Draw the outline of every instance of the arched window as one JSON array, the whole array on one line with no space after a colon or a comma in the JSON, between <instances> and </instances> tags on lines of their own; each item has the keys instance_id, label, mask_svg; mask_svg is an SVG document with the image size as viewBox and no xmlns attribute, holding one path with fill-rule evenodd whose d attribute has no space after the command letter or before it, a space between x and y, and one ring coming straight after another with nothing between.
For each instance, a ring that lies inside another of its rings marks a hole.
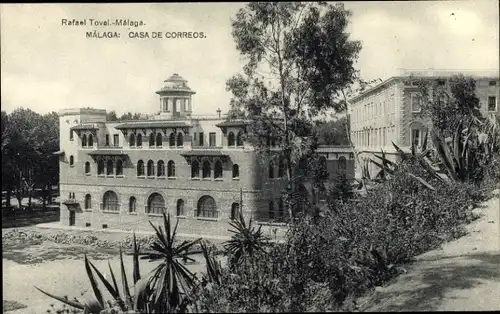
<instances>
[{"instance_id":1,"label":"arched window","mask_svg":"<svg viewBox=\"0 0 500 314\"><path fill-rule=\"evenodd\" d=\"M137 136L137 147L142 147L142 135L139 133Z\"/></svg>"},{"instance_id":2,"label":"arched window","mask_svg":"<svg viewBox=\"0 0 500 314\"><path fill-rule=\"evenodd\" d=\"M232 204L231 209L231 214L230 219L233 220L237 219L239 215L240 212L239 207L239 203L236 203L236 202Z\"/></svg>"},{"instance_id":3,"label":"arched window","mask_svg":"<svg viewBox=\"0 0 500 314\"><path fill-rule=\"evenodd\" d=\"M133 195L131 198L130 196L129 203L129 212L134 213L132 212L136 212L136 206L137 204L136 199Z\"/></svg>"},{"instance_id":4,"label":"arched window","mask_svg":"<svg viewBox=\"0 0 500 314\"><path fill-rule=\"evenodd\" d=\"M177 145L178 147L182 147L183 145L183 135L182 133L178 133L177 138Z\"/></svg>"},{"instance_id":5,"label":"arched window","mask_svg":"<svg viewBox=\"0 0 500 314\"><path fill-rule=\"evenodd\" d=\"M157 176L160 177L164 177L165 175L165 167L164 162L163 160L159 160L157 164Z\"/></svg>"},{"instance_id":6,"label":"arched window","mask_svg":"<svg viewBox=\"0 0 500 314\"><path fill-rule=\"evenodd\" d=\"M146 212L149 214L161 214L165 212L166 212L165 207L165 201L163 197L158 193L154 193L149 196L148 200L148 204Z\"/></svg>"},{"instance_id":7,"label":"arched window","mask_svg":"<svg viewBox=\"0 0 500 314\"><path fill-rule=\"evenodd\" d=\"M93 138L92 134L89 134L88 139L88 145L89 147L93 147L94 143L93 145Z\"/></svg>"},{"instance_id":8,"label":"arched window","mask_svg":"<svg viewBox=\"0 0 500 314\"><path fill-rule=\"evenodd\" d=\"M269 203L269 207L268 211L269 217L270 219L274 219L275 218L274 201L270 201Z\"/></svg>"},{"instance_id":9,"label":"arched window","mask_svg":"<svg viewBox=\"0 0 500 314\"><path fill-rule=\"evenodd\" d=\"M115 192L111 191L108 191L104 194L103 199L103 204L102 209L105 211L119 211L119 206L118 197Z\"/></svg>"},{"instance_id":10,"label":"arched window","mask_svg":"<svg viewBox=\"0 0 500 314\"><path fill-rule=\"evenodd\" d=\"M98 175L103 175L105 171L105 164L103 160L101 158L98 162Z\"/></svg>"},{"instance_id":11,"label":"arched window","mask_svg":"<svg viewBox=\"0 0 500 314\"><path fill-rule=\"evenodd\" d=\"M175 147L175 135L174 133L170 133L169 138L169 147Z\"/></svg>"},{"instance_id":12,"label":"arched window","mask_svg":"<svg viewBox=\"0 0 500 314\"><path fill-rule=\"evenodd\" d=\"M136 146L135 145L135 134L130 134L129 142L129 146L132 147Z\"/></svg>"},{"instance_id":13,"label":"arched window","mask_svg":"<svg viewBox=\"0 0 500 314\"><path fill-rule=\"evenodd\" d=\"M235 146L236 142L235 144L235 136L233 132L229 132L228 137L228 146L230 147Z\"/></svg>"},{"instance_id":14,"label":"arched window","mask_svg":"<svg viewBox=\"0 0 500 314\"><path fill-rule=\"evenodd\" d=\"M123 161L120 159L118 159L116 166L116 175L119 176L123 175Z\"/></svg>"},{"instance_id":15,"label":"arched window","mask_svg":"<svg viewBox=\"0 0 500 314\"><path fill-rule=\"evenodd\" d=\"M158 147L162 147L162 134L160 133L158 133L156 137L156 146Z\"/></svg>"},{"instance_id":16,"label":"arched window","mask_svg":"<svg viewBox=\"0 0 500 314\"><path fill-rule=\"evenodd\" d=\"M210 196L206 195L200 198L197 205L197 216L200 217L217 218L218 216L215 200Z\"/></svg>"},{"instance_id":17,"label":"arched window","mask_svg":"<svg viewBox=\"0 0 500 314\"><path fill-rule=\"evenodd\" d=\"M274 178L274 164L271 160L269 163L268 172L268 174L270 179Z\"/></svg>"},{"instance_id":18,"label":"arched window","mask_svg":"<svg viewBox=\"0 0 500 314\"><path fill-rule=\"evenodd\" d=\"M86 194L85 197L85 201L84 203L85 209L90 209L92 208L91 201L91 196L90 194Z\"/></svg>"},{"instance_id":19,"label":"arched window","mask_svg":"<svg viewBox=\"0 0 500 314\"><path fill-rule=\"evenodd\" d=\"M155 137L154 133L151 133L149 137L149 147L151 147L155 146Z\"/></svg>"},{"instance_id":20,"label":"arched window","mask_svg":"<svg viewBox=\"0 0 500 314\"><path fill-rule=\"evenodd\" d=\"M285 176L286 170L285 165L285 161L283 156L282 155L279 159L278 172L278 178L279 176L281 178Z\"/></svg>"},{"instance_id":21,"label":"arched window","mask_svg":"<svg viewBox=\"0 0 500 314\"><path fill-rule=\"evenodd\" d=\"M194 178L198 178L199 176L199 165L198 161L193 161L191 165L191 177Z\"/></svg>"},{"instance_id":22,"label":"arched window","mask_svg":"<svg viewBox=\"0 0 500 314\"><path fill-rule=\"evenodd\" d=\"M151 160L149 160L147 164L147 176L154 176L154 162Z\"/></svg>"},{"instance_id":23,"label":"arched window","mask_svg":"<svg viewBox=\"0 0 500 314\"><path fill-rule=\"evenodd\" d=\"M113 175L114 171L114 165L112 160L108 160L106 166L107 169L106 174L109 175Z\"/></svg>"},{"instance_id":24,"label":"arched window","mask_svg":"<svg viewBox=\"0 0 500 314\"><path fill-rule=\"evenodd\" d=\"M211 166L209 161L205 160L203 163L202 168L202 177L205 178L210 178L211 176Z\"/></svg>"},{"instance_id":25,"label":"arched window","mask_svg":"<svg viewBox=\"0 0 500 314\"><path fill-rule=\"evenodd\" d=\"M222 178L223 176L223 169L222 162L219 160L218 159L215 163L214 168L214 178Z\"/></svg>"},{"instance_id":26,"label":"arched window","mask_svg":"<svg viewBox=\"0 0 500 314\"><path fill-rule=\"evenodd\" d=\"M144 176L144 162L141 160L139 160L137 164L137 176Z\"/></svg>"},{"instance_id":27,"label":"arched window","mask_svg":"<svg viewBox=\"0 0 500 314\"><path fill-rule=\"evenodd\" d=\"M338 160L338 169L341 170L345 170L346 168L346 158L344 156L340 156Z\"/></svg>"},{"instance_id":28,"label":"arched window","mask_svg":"<svg viewBox=\"0 0 500 314\"><path fill-rule=\"evenodd\" d=\"M90 174L91 170L91 167L90 162L86 162L85 165L85 174Z\"/></svg>"},{"instance_id":29,"label":"arched window","mask_svg":"<svg viewBox=\"0 0 500 314\"><path fill-rule=\"evenodd\" d=\"M233 164L232 171L232 177L235 178L239 178L239 165L237 164Z\"/></svg>"},{"instance_id":30,"label":"arched window","mask_svg":"<svg viewBox=\"0 0 500 314\"><path fill-rule=\"evenodd\" d=\"M176 208L177 216L182 216L186 215L184 213L184 201L182 199L178 199Z\"/></svg>"},{"instance_id":31,"label":"arched window","mask_svg":"<svg viewBox=\"0 0 500 314\"><path fill-rule=\"evenodd\" d=\"M72 166L74 165L74 157L71 155L69 159L69 163L71 167Z\"/></svg>"},{"instance_id":32,"label":"arched window","mask_svg":"<svg viewBox=\"0 0 500 314\"><path fill-rule=\"evenodd\" d=\"M170 160L167 165L167 173L168 177L175 177L175 162L172 160Z\"/></svg>"},{"instance_id":33,"label":"arched window","mask_svg":"<svg viewBox=\"0 0 500 314\"><path fill-rule=\"evenodd\" d=\"M238 132L236 140L237 144L237 146L242 146L244 145L243 140L243 136L242 132Z\"/></svg>"},{"instance_id":34,"label":"arched window","mask_svg":"<svg viewBox=\"0 0 500 314\"><path fill-rule=\"evenodd\" d=\"M81 141L82 143L82 147L86 147L87 145L87 138L86 134L83 134L82 137Z\"/></svg>"}]
</instances>

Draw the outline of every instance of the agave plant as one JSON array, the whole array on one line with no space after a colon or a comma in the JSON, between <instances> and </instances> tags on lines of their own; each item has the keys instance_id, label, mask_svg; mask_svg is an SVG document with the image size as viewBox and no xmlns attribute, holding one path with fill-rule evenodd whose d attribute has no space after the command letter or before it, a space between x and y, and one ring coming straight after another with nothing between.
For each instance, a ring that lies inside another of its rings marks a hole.
<instances>
[{"instance_id":1,"label":"agave plant","mask_svg":"<svg viewBox=\"0 0 500 314\"><path fill-rule=\"evenodd\" d=\"M234 266L243 262L248 258L253 256L254 252L259 251L263 251L263 249L267 244L268 238L264 236L260 225L257 229L252 225L252 221L251 217L247 227L247 225L244 218L241 211L234 221L230 222L230 226L232 226L234 230L229 229L233 234L230 240L227 241L223 244L226 251L230 256L230 265Z\"/></svg>"},{"instance_id":2,"label":"agave plant","mask_svg":"<svg viewBox=\"0 0 500 314\"><path fill-rule=\"evenodd\" d=\"M203 276L203 280L204 284L210 283L221 284L222 272L222 267L220 263L216 258L210 251L206 243L202 242L200 243L203 255L205 259L206 265L206 275Z\"/></svg>"},{"instance_id":3,"label":"agave plant","mask_svg":"<svg viewBox=\"0 0 500 314\"><path fill-rule=\"evenodd\" d=\"M373 181L380 182L390 178L404 164L418 163L430 176L440 180L444 180L442 176L439 172L439 168L434 167L429 157L431 150L427 145L428 132L426 131L422 145L421 152L417 152L416 146L412 142L411 153L405 152L393 142L392 143L396 151L400 161L400 164L389 160L386 156L385 152L381 149L381 155L373 154L377 158L382 162L380 163L370 158L370 162L371 162L381 169L380 170L375 177ZM424 179L411 173L406 173L409 177L417 181L430 190L435 190L435 188Z\"/></svg>"},{"instance_id":4,"label":"agave plant","mask_svg":"<svg viewBox=\"0 0 500 314\"><path fill-rule=\"evenodd\" d=\"M77 300L73 301L66 298L51 294L35 286L36 289L50 297L60 301L74 308L80 309L89 314L98 314L107 309L118 309L123 312L131 311L144 312L149 312L150 305L145 296L146 285L147 281L144 279L140 279L139 263L136 257L140 251L134 233L133 252L134 256L133 265L134 270L133 273L135 289L133 296L131 293L126 274L123 259L123 254L120 247L120 258L122 286L122 294L117 283L116 278L109 262L108 264L112 282L106 279L105 277L85 255L85 269L91 284L93 294L88 294L84 297L85 301L82 303ZM114 300L104 300L103 294L95 277L94 272L110 294Z\"/></svg>"},{"instance_id":5,"label":"agave plant","mask_svg":"<svg viewBox=\"0 0 500 314\"><path fill-rule=\"evenodd\" d=\"M436 132L432 132L432 140L442 166L452 180L457 181L466 181L470 180L478 167L479 147L479 142L480 134L479 134L469 126L464 133L462 128L462 124L460 121L449 143L445 143L437 134Z\"/></svg>"},{"instance_id":6,"label":"agave plant","mask_svg":"<svg viewBox=\"0 0 500 314\"><path fill-rule=\"evenodd\" d=\"M201 241L201 238L193 241L185 241L176 246L175 240L178 224L178 220L173 230L171 227L170 215L163 214L164 226L164 231L160 226L156 227L150 222L156 234L156 240L151 246L152 252L139 253L142 259L147 259L151 261L161 260L161 263L152 271L152 275L148 279L146 292L153 307L150 312L157 313L163 313L184 312L191 301L190 291L197 286L198 280L196 276L183 265L182 260L187 256L198 253L192 250L192 247Z\"/></svg>"}]
</instances>

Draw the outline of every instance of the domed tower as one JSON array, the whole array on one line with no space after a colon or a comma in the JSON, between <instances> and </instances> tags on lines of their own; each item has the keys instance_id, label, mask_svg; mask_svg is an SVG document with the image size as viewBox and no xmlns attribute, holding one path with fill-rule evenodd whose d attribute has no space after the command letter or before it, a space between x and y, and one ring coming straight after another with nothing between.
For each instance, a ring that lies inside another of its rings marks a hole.
<instances>
[{"instance_id":1,"label":"domed tower","mask_svg":"<svg viewBox=\"0 0 500 314\"><path fill-rule=\"evenodd\" d=\"M156 92L160 97L160 115L165 118L186 117L190 117L192 110L192 95L196 93L191 88L187 86L187 80L175 73L165 81L164 85L160 90Z\"/></svg>"}]
</instances>

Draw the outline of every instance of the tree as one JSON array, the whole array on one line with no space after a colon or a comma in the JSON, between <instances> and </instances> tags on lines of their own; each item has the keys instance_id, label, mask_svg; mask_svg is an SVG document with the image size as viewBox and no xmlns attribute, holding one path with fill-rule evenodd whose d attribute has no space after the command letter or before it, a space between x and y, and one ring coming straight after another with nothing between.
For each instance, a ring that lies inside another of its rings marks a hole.
<instances>
[{"instance_id":1,"label":"tree","mask_svg":"<svg viewBox=\"0 0 500 314\"><path fill-rule=\"evenodd\" d=\"M115 111L113 110L108 112L107 111L106 120L109 121L118 121L118 117Z\"/></svg>"},{"instance_id":2,"label":"tree","mask_svg":"<svg viewBox=\"0 0 500 314\"><path fill-rule=\"evenodd\" d=\"M232 92L231 112L242 113L250 120L248 138L258 152L269 153L270 144L274 141L282 148L273 158L285 157L288 183L285 196L290 217L294 218L293 203L293 193L296 185L294 173L298 161L315 147L311 140L313 118L323 115L329 110L340 111L344 105L339 101L340 91L352 84L357 75L354 65L361 47L361 42L349 40L349 35L346 30L351 13L340 4L333 5L322 3L251 3L240 9L232 23L232 32L237 48L247 61L243 74L238 74L227 81L227 89Z\"/></svg>"},{"instance_id":3,"label":"tree","mask_svg":"<svg viewBox=\"0 0 500 314\"><path fill-rule=\"evenodd\" d=\"M318 145L349 145L349 140L348 133L345 127L345 124L348 123L346 117L342 117L336 120L326 121L320 121L315 124L314 130L317 134L318 140Z\"/></svg>"},{"instance_id":4,"label":"tree","mask_svg":"<svg viewBox=\"0 0 500 314\"><path fill-rule=\"evenodd\" d=\"M10 193L14 188L16 197L20 206L24 194L27 192L29 196L29 203L28 208L31 208L31 201L33 194L35 188L42 188L43 194L44 206L46 198L50 195L45 194L46 189L50 190L53 184L57 183L58 177L58 164L57 157L51 154L59 148L59 140L58 115L54 112L42 116L29 109L20 108L15 110L9 115L2 113L2 187L7 190L9 202L10 202Z\"/></svg>"},{"instance_id":5,"label":"tree","mask_svg":"<svg viewBox=\"0 0 500 314\"><path fill-rule=\"evenodd\" d=\"M409 84L417 85L421 93L421 108L422 114L432 122L433 128L440 136L447 137L451 137L460 122L467 126L478 120L483 120L480 110L479 100L475 93L476 85L474 78L461 75L455 75L445 80L441 79L433 80L422 78L409 78Z\"/></svg>"}]
</instances>

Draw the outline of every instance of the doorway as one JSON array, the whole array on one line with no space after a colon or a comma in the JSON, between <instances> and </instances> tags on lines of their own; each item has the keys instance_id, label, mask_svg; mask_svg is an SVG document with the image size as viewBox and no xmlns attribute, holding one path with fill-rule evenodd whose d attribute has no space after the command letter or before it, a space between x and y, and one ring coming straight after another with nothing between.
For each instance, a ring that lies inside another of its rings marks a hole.
<instances>
[{"instance_id":1,"label":"doorway","mask_svg":"<svg viewBox=\"0 0 500 314\"><path fill-rule=\"evenodd\" d=\"M73 226L75 225L76 217L76 213L74 211L70 211L69 214L69 226Z\"/></svg>"}]
</instances>

